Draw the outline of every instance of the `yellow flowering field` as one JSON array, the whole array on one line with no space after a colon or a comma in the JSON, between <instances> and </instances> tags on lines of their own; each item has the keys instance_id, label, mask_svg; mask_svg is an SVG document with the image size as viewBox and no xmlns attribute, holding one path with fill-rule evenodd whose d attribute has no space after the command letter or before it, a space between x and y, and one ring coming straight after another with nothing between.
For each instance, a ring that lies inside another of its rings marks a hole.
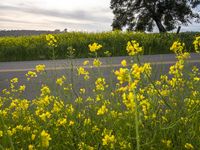
<instances>
[{"instance_id":1,"label":"yellow flowering field","mask_svg":"<svg viewBox=\"0 0 200 150\"><path fill-rule=\"evenodd\" d=\"M18 84L20 79L14 78L10 80L10 87L3 90L0 99L0 149L24 149L32 150L43 149L96 150L119 149L130 150L135 149L156 150L175 149L173 150L186 149L191 149L198 150L200 147L200 72L198 66L192 66L190 70L186 70L185 65L191 54L186 51L185 44L180 41L175 41L170 49L175 55L177 62L170 67L168 74L162 75L156 80L152 80L152 67L150 63L141 63L139 57L144 51L143 47L136 41L132 40L127 43L126 47L127 53L138 63L128 64L126 60L121 61L121 67L115 70L113 76L115 76L117 82L114 87L110 87L106 78L99 73L99 77L95 78L94 89L88 92L88 86L78 89L71 84L67 84L68 77L62 75L55 80L55 85L67 96L63 99L63 95L54 95L51 87L46 84L44 80L39 94L32 100L22 98L23 93L26 91L26 86ZM96 57L93 62L86 61L76 70L79 78L83 78L86 83L93 78L90 71L84 66L91 64L98 69L102 64L98 57L98 52L101 51L102 45L98 43L93 43L88 46L90 53ZM41 64L36 66L35 71L28 71L25 76L29 82L41 76L45 73L45 65ZM49 45L53 50L57 45L57 41L53 35L48 35L46 39ZM193 43L196 53L199 53L200 47L200 37L196 37L196 39ZM73 55L74 48L69 48ZM71 97L72 93L75 96Z\"/></svg>"}]
</instances>

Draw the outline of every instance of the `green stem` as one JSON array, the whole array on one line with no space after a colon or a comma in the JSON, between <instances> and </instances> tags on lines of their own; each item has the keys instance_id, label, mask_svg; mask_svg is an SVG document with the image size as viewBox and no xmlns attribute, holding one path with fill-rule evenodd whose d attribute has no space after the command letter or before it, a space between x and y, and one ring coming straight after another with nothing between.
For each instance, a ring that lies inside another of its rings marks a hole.
<instances>
[{"instance_id":1,"label":"green stem","mask_svg":"<svg viewBox=\"0 0 200 150\"><path fill-rule=\"evenodd\" d=\"M74 71L73 62L71 61L73 61L71 57L70 59L70 64L71 72L71 76L72 90L73 92L77 99L78 97L78 95L74 89L76 88L74 88L74 84L73 71Z\"/></svg>"},{"instance_id":2,"label":"green stem","mask_svg":"<svg viewBox=\"0 0 200 150\"><path fill-rule=\"evenodd\" d=\"M139 127L139 123L138 110L138 106L137 99L135 95L136 95L136 93L134 89L133 90L131 89L133 93L134 96L133 96L135 103L135 113L134 111L135 117L135 127L136 137L136 141L137 145L136 143L137 149L138 150L140 150L140 142ZM130 79L129 84L132 83L132 79L130 74Z\"/></svg>"},{"instance_id":3,"label":"green stem","mask_svg":"<svg viewBox=\"0 0 200 150\"><path fill-rule=\"evenodd\" d=\"M137 150L140 150L140 142L139 129L139 123L138 112L138 108L137 99L135 98L134 97L135 101L135 126L136 138L137 146ZM134 94L135 96L135 93Z\"/></svg>"}]
</instances>

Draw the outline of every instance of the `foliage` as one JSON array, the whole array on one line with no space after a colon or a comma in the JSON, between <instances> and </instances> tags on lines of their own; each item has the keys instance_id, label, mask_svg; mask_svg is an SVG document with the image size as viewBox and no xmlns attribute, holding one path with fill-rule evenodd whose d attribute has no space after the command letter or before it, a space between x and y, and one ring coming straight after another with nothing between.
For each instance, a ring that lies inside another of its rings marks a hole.
<instances>
[{"instance_id":1,"label":"foliage","mask_svg":"<svg viewBox=\"0 0 200 150\"><path fill-rule=\"evenodd\" d=\"M99 57L106 56L127 56L126 49L126 43L131 40L141 41L140 43L144 49L144 55L153 54L161 54L170 53L169 48L175 40L181 40L186 44L187 48L190 52L194 50L192 43L196 36L200 35L199 33L181 33L177 35L172 33L168 34L159 34L155 33L151 34L140 33L128 32L121 32L115 31L117 32L90 33L72 32L71 33L57 34L54 35L56 40L58 41L56 47L51 47L47 44L46 39L46 35L26 37L27 36L21 37L4 37L0 38L0 61L20 61L31 60L54 59L63 59L67 57L70 52L71 54L71 48L77 49L73 54L73 58L96 57L93 55L88 50L88 44L96 42L103 46L101 50L97 53Z\"/></svg>"},{"instance_id":2,"label":"foliage","mask_svg":"<svg viewBox=\"0 0 200 150\"><path fill-rule=\"evenodd\" d=\"M108 79L100 75L96 78L91 76L91 71L85 67L90 61L84 61L82 66L77 69L77 75L81 78L85 78L86 87L78 89L71 84L67 83L68 77L62 76L56 79L51 87L47 85L43 79L39 95L37 95L32 101L23 97L27 85L20 85L20 79L14 78L10 80L10 87L3 90L0 99L0 149L27 149L31 150L38 149L78 149L83 150L106 149L161 149L165 150L170 149L198 149L200 146L200 130L199 126L200 122L200 75L199 68L194 66L188 70L185 66L190 55L186 50L185 44L175 40L170 49L174 53L178 61L170 67L168 75L161 75L157 80L151 80L152 72L152 67L150 63L141 64L138 56L141 51L141 47L138 42L132 40L127 43L127 52L133 59L137 58L138 62L133 64L127 64L126 59L121 62L122 66L114 71L117 81L114 87L108 84ZM45 69L45 65L36 65L35 70L27 72L27 81L32 82L46 74ZM96 81L93 83L93 90L88 90L88 80L93 78ZM98 54L100 51L97 43L89 45L94 45L92 52ZM198 37L193 46L199 45ZM53 86L57 88L57 94L52 90ZM77 95L73 95L75 89L79 91ZM98 69L101 65L101 61L98 66L91 66ZM133 53L128 53L135 48ZM100 61L97 55L95 59Z\"/></svg>"},{"instance_id":3,"label":"foliage","mask_svg":"<svg viewBox=\"0 0 200 150\"><path fill-rule=\"evenodd\" d=\"M122 28L127 26L128 30L143 31L152 31L155 24L156 24L160 32L163 32L170 31L176 28L176 25L181 24L187 25L187 23L190 23L191 19L195 18L198 19L200 18L199 14L192 9L200 4L200 2L198 1L184 0L161 0L163 1L157 0L111 0L111 9L113 10L114 16L113 22L112 25L113 29L123 30L122 29Z\"/></svg>"}]
</instances>

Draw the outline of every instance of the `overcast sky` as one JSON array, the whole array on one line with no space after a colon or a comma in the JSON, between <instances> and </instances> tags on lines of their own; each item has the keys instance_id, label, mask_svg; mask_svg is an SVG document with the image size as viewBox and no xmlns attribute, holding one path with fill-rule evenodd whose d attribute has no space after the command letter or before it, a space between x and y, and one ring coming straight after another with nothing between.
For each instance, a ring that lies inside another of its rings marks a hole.
<instances>
[{"instance_id":1,"label":"overcast sky","mask_svg":"<svg viewBox=\"0 0 200 150\"><path fill-rule=\"evenodd\" d=\"M53 30L58 29L62 30L66 28L70 31L96 31L94 32L103 31L107 31L111 30L111 25L113 17L112 12L109 7L110 3L110 0L0 0L0 30L8 29L7 30L13 29L42 30ZM200 25L195 24L188 27L181 28L182 30L189 31L200 31Z\"/></svg>"}]
</instances>

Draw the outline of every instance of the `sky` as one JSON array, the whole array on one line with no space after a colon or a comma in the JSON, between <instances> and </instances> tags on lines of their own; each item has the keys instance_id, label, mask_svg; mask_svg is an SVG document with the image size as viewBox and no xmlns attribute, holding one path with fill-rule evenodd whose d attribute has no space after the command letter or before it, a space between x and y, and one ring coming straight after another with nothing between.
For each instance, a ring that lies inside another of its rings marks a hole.
<instances>
[{"instance_id":1,"label":"sky","mask_svg":"<svg viewBox=\"0 0 200 150\"><path fill-rule=\"evenodd\" d=\"M112 29L111 25L113 17L112 10L109 8L110 4L110 0L0 0L0 30L50 30L60 29L62 32L66 27L68 31L80 31L95 32L108 31ZM200 31L200 24L194 24L187 27L182 27L182 31Z\"/></svg>"}]
</instances>

